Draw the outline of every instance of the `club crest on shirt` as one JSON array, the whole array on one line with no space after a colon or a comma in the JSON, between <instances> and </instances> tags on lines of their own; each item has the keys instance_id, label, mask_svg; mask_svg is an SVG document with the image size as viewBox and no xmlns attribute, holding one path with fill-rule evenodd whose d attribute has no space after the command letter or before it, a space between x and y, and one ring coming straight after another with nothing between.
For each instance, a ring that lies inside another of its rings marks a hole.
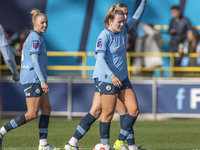
<instances>
[{"instance_id":1,"label":"club crest on shirt","mask_svg":"<svg viewBox=\"0 0 200 150\"><path fill-rule=\"evenodd\" d=\"M101 38L99 39L98 39L97 43L97 47L100 47L102 43L102 38Z\"/></svg>"},{"instance_id":2,"label":"club crest on shirt","mask_svg":"<svg viewBox=\"0 0 200 150\"><path fill-rule=\"evenodd\" d=\"M34 48L38 48L39 42L38 40L33 40L33 46Z\"/></svg>"}]
</instances>

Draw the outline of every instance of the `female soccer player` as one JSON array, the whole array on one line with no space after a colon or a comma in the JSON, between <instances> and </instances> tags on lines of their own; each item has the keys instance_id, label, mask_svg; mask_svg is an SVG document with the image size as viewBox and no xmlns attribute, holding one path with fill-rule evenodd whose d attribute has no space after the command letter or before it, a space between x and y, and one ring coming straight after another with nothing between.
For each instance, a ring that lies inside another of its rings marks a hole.
<instances>
[{"instance_id":1,"label":"female soccer player","mask_svg":"<svg viewBox=\"0 0 200 150\"><path fill-rule=\"evenodd\" d=\"M77 128L73 136L70 140L65 146L65 149L68 150L76 150L79 148L76 146L79 139L81 139L90 128L90 127L97 118L99 118L99 117L101 113L102 107L101 108L100 94L97 88L96 87L96 91L93 100L92 106L89 113L82 119ZM120 115L120 123L122 124L123 121L126 116L127 112L127 111L124 105L121 101L118 100L117 103L117 109ZM133 150L137 149L139 150L139 149L135 144L133 129L131 127L131 132L130 130L128 137L126 138L127 144L128 142L129 149ZM135 14L136 15L134 19L132 18L134 21L133 20L134 25L132 26L136 25L142 15L143 10L144 10L146 0L144 3L143 1ZM115 6L120 8L124 13L124 22L128 21L127 20L128 14L128 10L125 4L122 3L119 3L115 4ZM127 41L128 40L124 41L127 42Z\"/></svg>"},{"instance_id":2,"label":"female soccer player","mask_svg":"<svg viewBox=\"0 0 200 150\"><path fill-rule=\"evenodd\" d=\"M23 85L26 98L27 112L16 117L0 129L0 146L1 148L2 140L4 135L11 130L20 126L38 117L38 109L41 108L41 114L39 120L39 135L40 139L39 144L39 150L56 150L59 148L55 148L48 144L47 139L49 120L51 109L49 98L49 88L47 84L47 54L45 44L43 40L42 35L46 30L48 26L47 16L36 9L31 10L33 29L30 33L25 42L23 46L21 60L20 83Z\"/></svg>"}]
</instances>

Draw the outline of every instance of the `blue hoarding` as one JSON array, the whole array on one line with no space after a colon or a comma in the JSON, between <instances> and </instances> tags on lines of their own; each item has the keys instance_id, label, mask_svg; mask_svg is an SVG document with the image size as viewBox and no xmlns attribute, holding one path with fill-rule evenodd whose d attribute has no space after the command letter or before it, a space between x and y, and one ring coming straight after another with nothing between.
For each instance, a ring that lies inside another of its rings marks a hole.
<instances>
[{"instance_id":1,"label":"blue hoarding","mask_svg":"<svg viewBox=\"0 0 200 150\"><path fill-rule=\"evenodd\" d=\"M157 96L157 112L160 113L200 113L200 85L196 84L160 84L158 85Z\"/></svg>"},{"instance_id":2,"label":"blue hoarding","mask_svg":"<svg viewBox=\"0 0 200 150\"><path fill-rule=\"evenodd\" d=\"M164 82L157 80L157 82L152 82L152 80L147 81L143 80L137 80L137 82L131 81L134 90L136 94L139 106L140 113L151 113L155 112L159 114L179 114L183 115L185 114L189 115L196 114L200 113L200 83L196 82L185 82L182 80L176 80L172 81L164 80ZM57 112L68 112L68 103L71 99L72 103L72 112L80 113L84 112L88 112L90 110L95 89L94 84L92 80L80 80L72 79L69 84L68 80L50 80L48 84L50 89L50 102L52 107L52 111ZM0 97L2 101L2 105L3 111L10 111L14 112L19 111L26 111L26 106L25 97L23 91L23 87L18 83L13 83L9 81L2 81L0 84ZM154 92L153 89L156 83L157 88ZM154 107L157 110L153 110Z\"/></svg>"}]
</instances>

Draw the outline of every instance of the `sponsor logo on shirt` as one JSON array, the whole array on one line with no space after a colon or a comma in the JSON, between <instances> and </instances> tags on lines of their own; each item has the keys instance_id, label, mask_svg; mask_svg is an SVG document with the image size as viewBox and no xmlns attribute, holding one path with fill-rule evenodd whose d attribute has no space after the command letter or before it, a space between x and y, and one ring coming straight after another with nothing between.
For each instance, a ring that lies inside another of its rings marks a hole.
<instances>
[{"instance_id":1,"label":"sponsor logo on shirt","mask_svg":"<svg viewBox=\"0 0 200 150\"><path fill-rule=\"evenodd\" d=\"M38 48L39 42L38 40L33 40L33 46L34 48Z\"/></svg>"},{"instance_id":2,"label":"sponsor logo on shirt","mask_svg":"<svg viewBox=\"0 0 200 150\"><path fill-rule=\"evenodd\" d=\"M97 47L100 47L102 43L102 38L101 38L99 39L98 39L97 43Z\"/></svg>"},{"instance_id":3,"label":"sponsor logo on shirt","mask_svg":"<svg viewBox=\"0 0 200 150\"><path fill-rule=\"evenodd\" d=\"M29 65L22 65L22 68L27 69L29 69Z\"/></svg>"},{"instance_id":4,"label":"sponsor logo on shirt","mask_svg":"<svg viewBox=\"0 0 200 150\"><path fill-rule=\"evenodd\" d=\"M114 50L117 51L115 50L119 51L124 49L124 44L120 44L122 45L118 45L117 47L113 47L113 51Z\"/></svg>"}]
</instances>

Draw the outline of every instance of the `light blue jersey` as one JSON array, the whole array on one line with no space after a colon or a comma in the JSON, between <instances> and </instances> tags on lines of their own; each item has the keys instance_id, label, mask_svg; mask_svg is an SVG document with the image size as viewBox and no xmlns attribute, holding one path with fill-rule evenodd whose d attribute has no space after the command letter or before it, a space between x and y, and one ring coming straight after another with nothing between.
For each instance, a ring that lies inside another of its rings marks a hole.
<instances>
[{"instance_id":1,"label":"light blue jersey","mask_svg":"<svg viewBox=\"0 0 200 150\"><path fill-rule=\"evenodd\" d=\"M45 44L41 35L36 32L37 31L32 30L31 31L23 46L22 54L21 59L21 65L20 78L20 82L21 84L34 83L40 83L40 81L33 67L31 54L35 54L39 55L38 60L39 65L43 76L46 83L47 79L47 53Z\"/></svg>"},{"instance_id":2,"label":"light blue jersey","mask_svg":"<svg viewBox=\"0 0 200 150\"><path fill-rule=\"evenodd\" d=\"M116 34L109 30L110 29L104 28L104 29L100 34L97 41L95 54L97 55L99 53L105 53L105 60L109 68L114 75L114 76L118 77L120 81L124 80L128 75L127 66L126 52L127 42L127 30L126 26L124 26L121 32L116 33ZM100 81L111 83L112 73L111 75L107 74L106 73L102 67L96 62L94 71L93 76L93 78L98 78L99 82Z\"/></svg>"}]
</instances>

